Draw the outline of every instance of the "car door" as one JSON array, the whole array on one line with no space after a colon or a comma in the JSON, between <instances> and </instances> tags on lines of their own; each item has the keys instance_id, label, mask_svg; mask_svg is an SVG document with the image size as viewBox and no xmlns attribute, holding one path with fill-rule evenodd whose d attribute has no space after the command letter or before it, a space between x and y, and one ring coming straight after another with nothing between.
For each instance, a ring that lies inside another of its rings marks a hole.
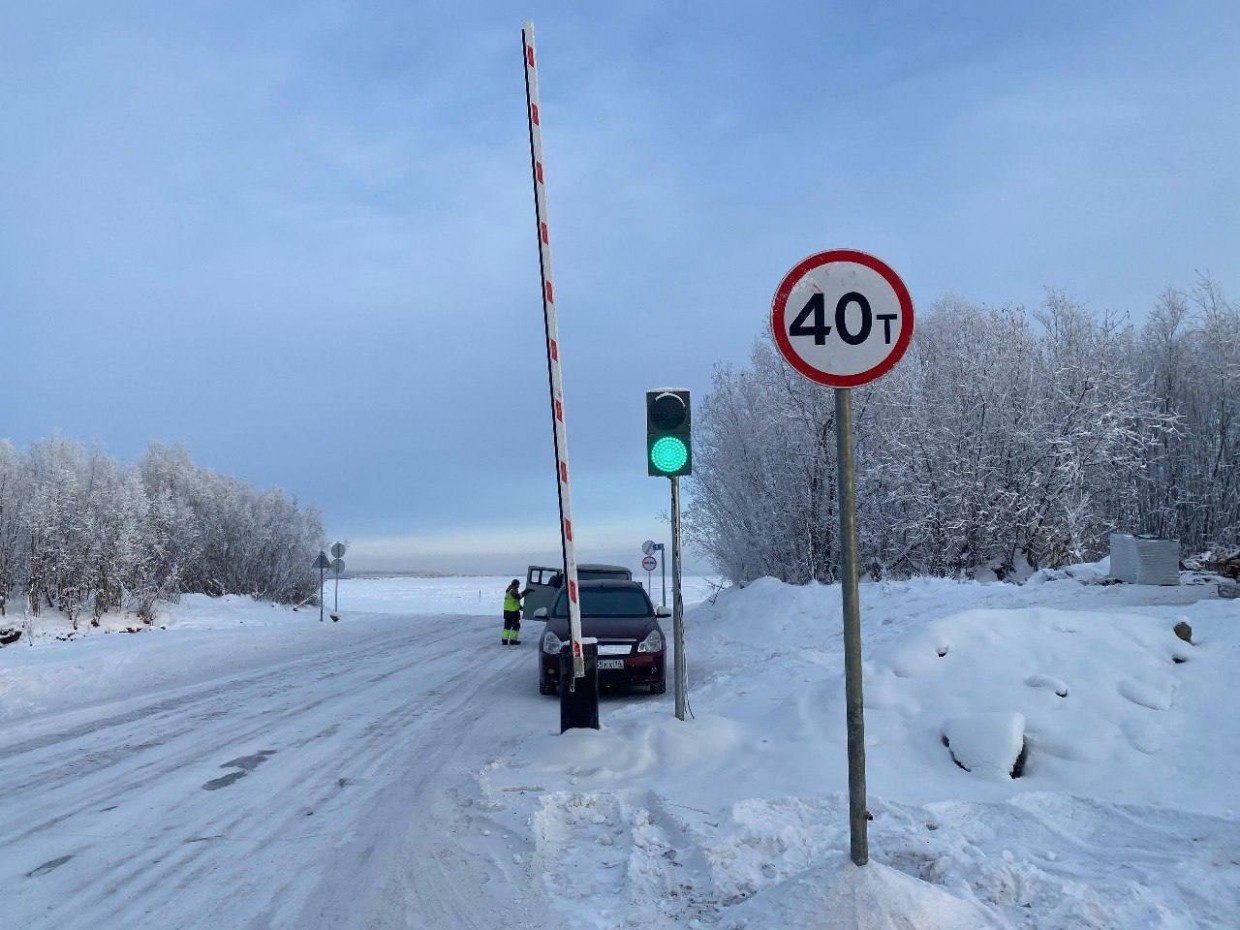
<instances>
[{"instance_id":1,"label":"car door","mask_svg":"<svg viewBox=\"0 0 1240 930\"><path fill-rule=\"evenodd\" d=\"M544 607L550 609L562 586L562 571L559 567L529 566L527 570L526 587L527 593L522 603L522 619L531 619L537 609Z\"/></svg>"}]
</instances>

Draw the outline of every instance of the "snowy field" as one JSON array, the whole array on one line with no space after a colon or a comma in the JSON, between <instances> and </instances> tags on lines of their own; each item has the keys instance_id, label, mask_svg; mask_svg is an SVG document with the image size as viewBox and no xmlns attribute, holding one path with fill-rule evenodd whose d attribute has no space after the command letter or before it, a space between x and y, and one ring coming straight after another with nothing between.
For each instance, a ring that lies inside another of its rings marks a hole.
<instances>
[{"instance_id":1,"label":"snowy field","mask_svg":"<svg viewBox=\"0 0 1240 930\"><path fill-rule=\"evenodd\" d=\"M674 719L674 695L604 695L601 730L558 733L558 701L536 694L534 634L519 649L498 646L498 601L507 578L342 580L339 623L239 598L190 598L166 608L155 628L128 635L118 621L65 642L66 624L37 619L33 639L0 649L0 853L4 928L99 928L701 928L791 930L802 928L1240 928L1240 602L1218 599L1211 584L1158 587L1095 584L1102 571L1088 567L1018 586L927 580L862 584L870 865L850 864L839 588L793 588L768 580L703 601L712 591L703 578L686 585L690 721ZM1180 619L1193 626L1191 645L1171 632ZM1021 746L1028 750L1020 778L1009 775Z\"/></svg>"}]
</instances>

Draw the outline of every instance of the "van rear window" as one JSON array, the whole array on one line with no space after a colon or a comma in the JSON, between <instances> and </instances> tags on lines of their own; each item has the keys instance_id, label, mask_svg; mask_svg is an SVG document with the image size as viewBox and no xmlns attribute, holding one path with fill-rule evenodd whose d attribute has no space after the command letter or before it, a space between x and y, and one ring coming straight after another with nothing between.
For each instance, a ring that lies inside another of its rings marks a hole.
<instances>
[{"instance_id":1,"label":"van rear window","mask_svg":"<svg viewBox=\"0 0 1240 930\"><path fill-rule=\"evenodd\" d=\"M579 580L632 580L631 572L615 570L601 570L579 569L578 574Z\"/></svg>"}]
</instances>

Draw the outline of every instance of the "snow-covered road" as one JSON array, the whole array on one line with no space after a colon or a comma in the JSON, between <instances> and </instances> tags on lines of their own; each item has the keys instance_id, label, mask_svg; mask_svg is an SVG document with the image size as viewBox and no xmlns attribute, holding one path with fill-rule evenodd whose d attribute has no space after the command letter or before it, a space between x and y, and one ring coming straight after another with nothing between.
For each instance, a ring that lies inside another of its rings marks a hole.
<instances>
[{"instance_id":1,"label":"snow-covered road","mask_svg":"<svg viewBox=\"0 0 1240 930\"><path fill-rule=\"evenodd\" d=\"M477 765L527 733L532 712L551 719L554 704L533 692L533 643L511 650L478 648L492 624L464 618L377 618L325 628L311 651L234 673L226 668L200 683L0 728L0 879L5 889L5 928L332 927L518 927L513 914L525 914L530 927L548 926L525 883L502 881L507 860L467 855L474 793Z\"/></svg>"},{"instance_id":2,"label":"snow-covered road","mask_svg":"<svg viewBox=\"0 0 1240 930\"><path fill-rule=\"evenodd\" d=\"M922 579L862 585L870 865L859 871L849 861L839 589L760 581L689 609L685 622L692 719L675 720L673 694L604 696L601 729L558 733L558 703L535 692L535 623L520 648L499 646L495 598L508 579L359 579L341 587L342 623L241 598L188 597L164 610L161 627L126 636L123 617L67 641L67 622L44 616L20 645L0 649L0 930L128 930L132 928L492 930L812 930L1114 930L1234 930L1240 907L1240 724L1231 712L1239 695L1240 609L1205 583L1165 587L1099 584L1100 566L1083 566L1019 586ZM1021 778L1009 777L1012 727L1022 728L1029 752ZM1172 631L1181 620L1192 625L1191 644Z\"/></svg>"}]
</instances>

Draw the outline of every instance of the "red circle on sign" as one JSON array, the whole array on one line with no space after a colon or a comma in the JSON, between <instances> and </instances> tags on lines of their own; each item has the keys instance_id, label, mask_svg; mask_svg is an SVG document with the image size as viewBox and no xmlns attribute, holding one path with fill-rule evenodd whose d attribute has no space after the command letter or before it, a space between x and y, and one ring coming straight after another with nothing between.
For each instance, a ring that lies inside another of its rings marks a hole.
<instances>
[{"instance_id":1,"label":"red circle on sign","mask_svg":"<svg viewBox=\"0 0 1240 930\"><path fill-rule=\"evenodd\" d=\"M777 347L789 365L807 379L826 386L840 388L856 387L873 381L890 371L904 355L911 340L914 320L911 296L901 279L887 264L867 253L845 248L818 253L805 259L788 272L779 285L772 304L771 329ZM787 303L792 290L806 274L824 265L838 262L862 265L879 274L893 290L899 303L901 314L900 333L890 353L877 364L864 371L849 375L838 375L826 372L810 364L797 352L788 336L785 318Z\"/></svg>"}]
</instances>

